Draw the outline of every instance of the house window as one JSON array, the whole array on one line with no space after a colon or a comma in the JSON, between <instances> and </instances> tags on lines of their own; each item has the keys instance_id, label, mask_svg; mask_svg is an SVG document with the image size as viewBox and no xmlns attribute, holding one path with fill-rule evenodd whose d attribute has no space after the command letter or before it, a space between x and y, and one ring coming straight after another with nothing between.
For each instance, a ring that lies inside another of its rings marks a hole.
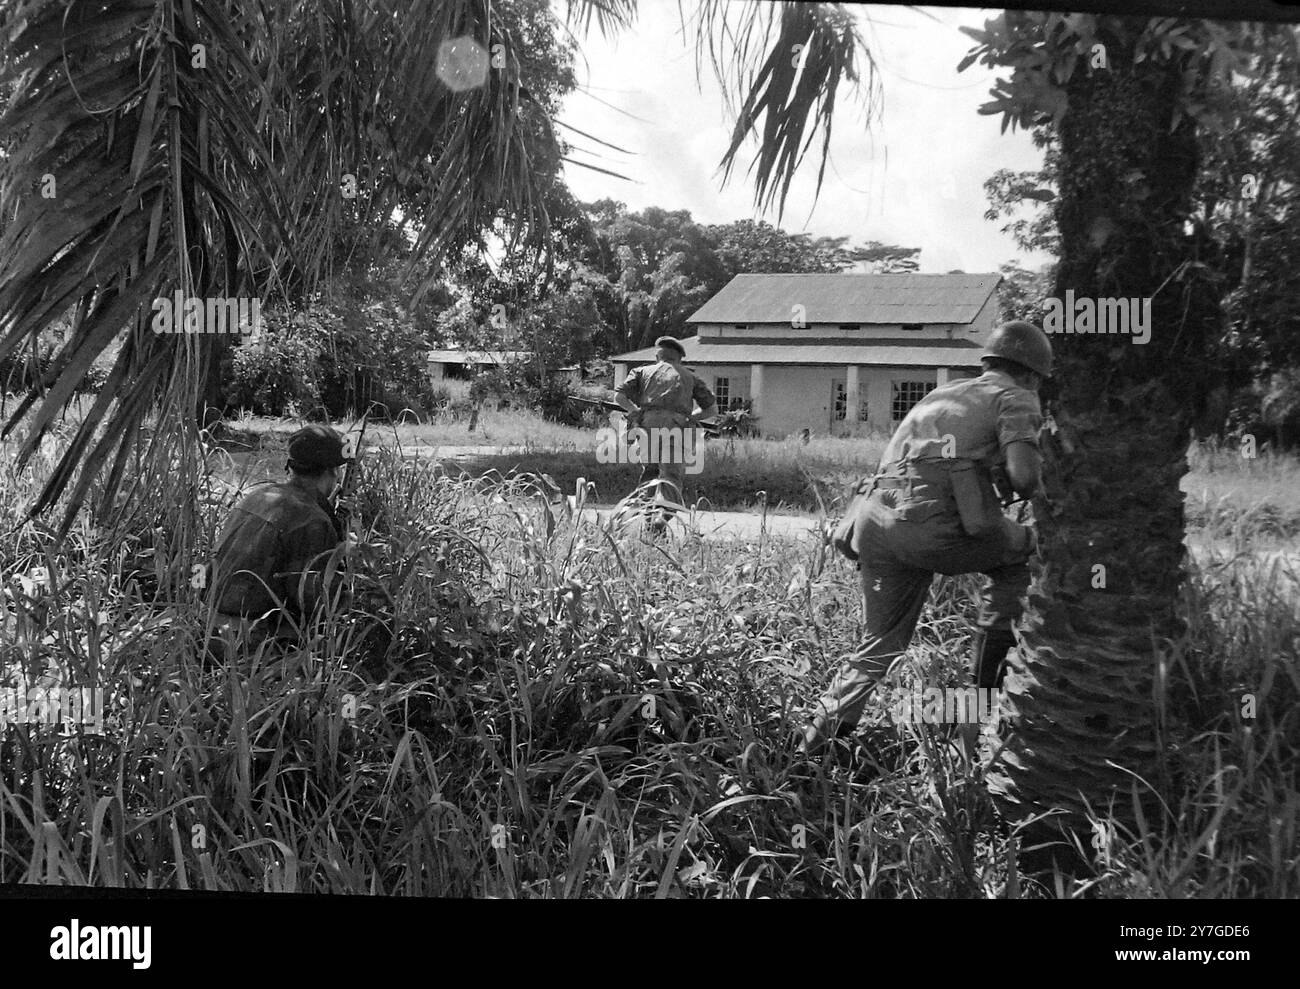
<instances>
[{"instance_id":1,"label":"house window","mask_svg":"<svg viewBox=\"0 0 1300 989\"><path fill-rule=\"evenodd\" d=\"M895 424L901 422L911 410L927 393L936 387L933 383L921 381L892 381L891 418Z\"/></svg>"},{"instance_id":2,"label":"house window","mask_svg":"<svg viewBox=\"0 0 1300 989\"><path fill-rule=\"evenodd\" d=\"M713 390L716 401L717 408L724 411L728 410L731 399L730 379L727 377L715 377Z\"/></svg>"},{"instance_id":3,"label":"house window","mask_svg":"<svg viewBox=\"0 0 1300 989\"><path fill-rule=\"evenodd\" d=\"M860 394L860 400L858 414L858 422L863 423L868 422L868 402L865 387Z\"/></svg>"},{"instance_id":4,"label":"house window","mask_svg":"<svg viewBox=\"0 0 1300 989\"><path fill-rule=\"evenodd\" d=\"M845 421L847 417L847 405L846 386L845 382L836 381L834 384L833 417L834 421Z\"/></svg>"},{"instance_id":5,"label":"house window","mask_svg":"<svg viewBox=\"0 0 1300 989\"><path fill-rule=\"evenodd\" d=\"M907 331L919 331L924 328L924 324L920 323L910 323L906 324L902 324L901 329Z\"/></svg>"},{"instance_id":6,"label":"house window","mask_svg":"<svg viewBox=\"0 0 1300 989\"><path fill-rule=\"evenodd\" d=\"M748 324L734 324L734 329L739 330L748 330Z\"/></svg>"},{"instance_id":7,"label":"house window","mask_svg":"<svg viewBox=\"0 0 1300 989\"><path fill-rule=\"evenodd\" d=\"M855 331L860 329L860 324L852 323L845 323L843 324L839 324L839 329L844 330L850 330Z\"/></svg>"}]
</instances>

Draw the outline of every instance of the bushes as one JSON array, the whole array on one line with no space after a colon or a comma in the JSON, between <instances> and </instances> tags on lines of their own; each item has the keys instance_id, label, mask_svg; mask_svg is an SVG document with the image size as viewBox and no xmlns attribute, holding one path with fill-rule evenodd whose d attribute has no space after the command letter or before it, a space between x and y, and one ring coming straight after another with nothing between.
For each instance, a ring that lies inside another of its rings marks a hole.
<instances>
[{"instance_id":1,"label":"bushes","mask_svg":"<svg viewBox=\"0 0 1300 989\"><path fill-rule=\"evenodd\" d=\"M281 309L264 315L264 328L257 337L244 341L233 351L226 395L227 403L232 408L248 410L258 415L278 416L286 414L292 408L313 407L320 404L318 379L319 345L319 325L303 316L296 318Z\"/></svg>"},{"instance_id":2,"label":"bushes","mask_svg":"<svg viewBox=\"0 0 1300 989\"><path fill-rule=\"evenodd\" d=\"M427 344L422 334L392 303L338 304L315 300L299 310L276 309L265 314L263 332L235 347L227 375L226 411L245 409L260 415L279 416L297 412L313 412L339 419L379 404L378 414L397 415L406 408L424 415L438 407L438 399L428 378L425 356Z\"/></svg>"},{"instance_id":3,"label":"bushes","mask_svg":"<svg viewBox=\"0 0 1300 989\"><path fill-rule=\"evenodd\" d=\"M478 374L471 384L469 398L477 404L494 397L514 407L534 409L547 419L565 425L582 426L585 408L570 400L568 388L561 378L546 374L539 369L535 362L529 361L491 368Z\"/></svg>"},{"instance_id":4,"label":"bushes","mask_svg":"<svg viewBox=\"0 0 1300 989\"><path fill-rule=\"evenodd\" d=\"M383 300L333 307L326 310L333 322L326 326L319 363L321 370L321 403L332 417L338 418L378 403L387 414L396 418L405 408L425 415L436 408L437 400L428 372L426 357L428 343L423 334L395 303Z\"/></svg>"}]
</instances>

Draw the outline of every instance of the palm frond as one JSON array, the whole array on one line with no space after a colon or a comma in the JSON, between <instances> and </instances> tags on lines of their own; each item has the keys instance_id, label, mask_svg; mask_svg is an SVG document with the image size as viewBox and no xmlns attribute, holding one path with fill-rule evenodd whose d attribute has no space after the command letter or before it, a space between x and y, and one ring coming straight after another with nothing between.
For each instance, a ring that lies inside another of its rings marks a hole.
<instances>
[{"instance_id":1,"label":"palm frond","mask_svg":"<svg viewBox=\"0 0 1300 989\"><path fill-rule=\"evenodd\" d=\"M840 3L731 4L723 0L702 0L695 18L698 73L706 55L737 119L721 164L724 182L729 178L740 150L751 136L759 137L759 149L750 169L754 180L756 206L765 212L775 206L782 217L790 184L817 132L821 131L821 157L814 198L820 193L829 151L832 120L841 83L848 83L856 93L866 89L866 122L868 126L879 112L879 82L874 60L861 37L851 11ZM857 61L860 54L865 60L865 79Z\"/></svg>"}]
</instances>

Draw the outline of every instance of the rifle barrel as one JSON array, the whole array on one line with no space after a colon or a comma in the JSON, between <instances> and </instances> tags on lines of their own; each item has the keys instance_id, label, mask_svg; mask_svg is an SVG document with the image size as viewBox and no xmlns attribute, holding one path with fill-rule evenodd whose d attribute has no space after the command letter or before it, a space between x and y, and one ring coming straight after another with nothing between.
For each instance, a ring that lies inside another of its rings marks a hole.
<instances>
[{"instance_id":1,"label":"rifle barrel","mask_svg":"<svg viewBox=\"0 0 1300 989\"><path fill-rule=\"evenodd\" d=\"M571 399L580 403L592 405L628 415L627 411L613 401L570 395ZM700 421L696 424L705 431L706 435L713 436L720 436L719 424L715 421L711 422Z\"/></svg>"}]
</instances>

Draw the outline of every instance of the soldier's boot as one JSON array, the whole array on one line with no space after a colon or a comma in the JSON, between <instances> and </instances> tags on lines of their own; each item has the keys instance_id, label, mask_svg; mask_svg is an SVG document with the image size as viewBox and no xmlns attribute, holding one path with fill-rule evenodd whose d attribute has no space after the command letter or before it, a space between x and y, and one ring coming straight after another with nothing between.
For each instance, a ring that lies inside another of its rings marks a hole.
<instances>
[{"instance_id":1,"label":"soldier's boot","mask_svg":"<svg viewBox=\"0 0 1300 989\"><path fill-rule=\"evenodd\" d=\"M1010 629L993 629L977 628L972 643L972 671L977 687L994 689L1000 692L994 697L998 704L997 720L990 735L986 737L986 742L996 747L1006 740L1016 726L1015 721L1005 709L1005 698L1001 695L1006 669L1006 656L1015 645L1015 637Z\"/></svg>"},{"instance_id":2,"label":"soldier's boot","mask_svg":"<svg viewBox=\"0 0 1300 989\"><path fill-rule=\"evenodd\" d=\"M972 674L977 687L1002 689L1006 666L1005 657L1015 643L1015 638L1011 629L989 628L976 628L972 642L971 663Z\"/></svg>"},{"instance_id":3,"label":"soldier's boot","mask_svg":"<svg viewBox=\"0 0 1300 989\"><path fill-rule=\"evenodd\" d=\"M797 754L814 759L822 754L832 739L844 739L852 736L858 727L858 723L840 720L833 721L823 713L814 717L805 727L797 747Z\"/></svg>"}]
</instances>

